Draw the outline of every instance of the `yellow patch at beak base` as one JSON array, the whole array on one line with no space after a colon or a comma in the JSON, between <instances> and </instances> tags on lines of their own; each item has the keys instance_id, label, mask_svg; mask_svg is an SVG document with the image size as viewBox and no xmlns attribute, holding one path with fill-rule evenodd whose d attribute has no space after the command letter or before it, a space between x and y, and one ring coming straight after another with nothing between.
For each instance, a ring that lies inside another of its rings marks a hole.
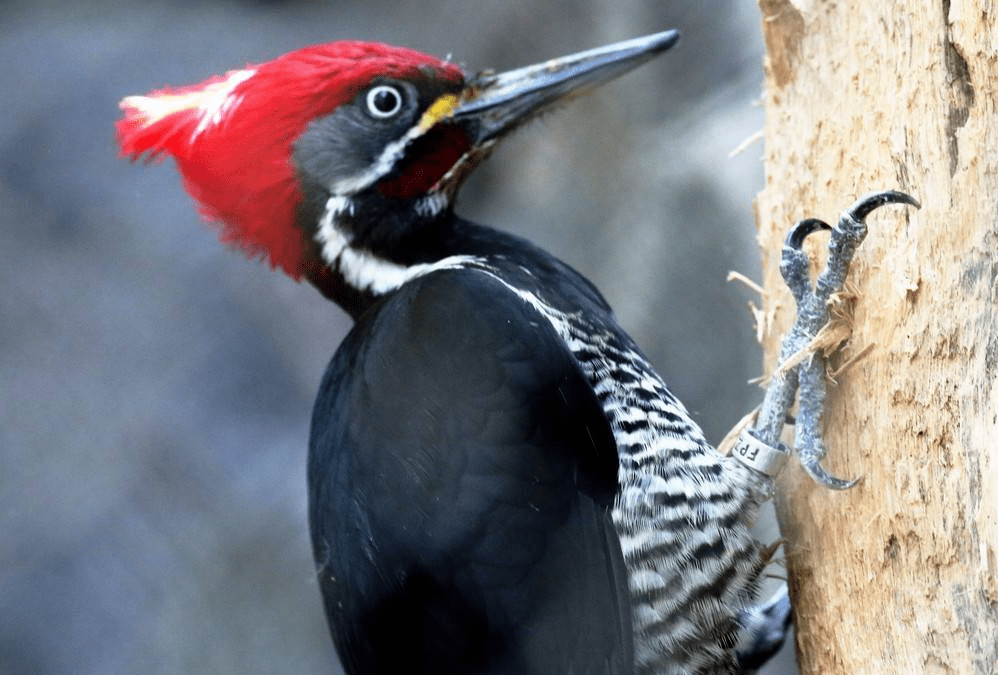
<instances>
[{"instance_id":1,"label":"yellow patch at beak base","mask_svg":"<svg viewBox=\"0 0 998 675\"><path fill-rule=\"evenodd\" d=\"M445 94L437 99L423 114L418 125L420 129L424 131L428 130L441 120L451 116L459 102L458 96L454 94Z\"/></svg>"}]
</instances>

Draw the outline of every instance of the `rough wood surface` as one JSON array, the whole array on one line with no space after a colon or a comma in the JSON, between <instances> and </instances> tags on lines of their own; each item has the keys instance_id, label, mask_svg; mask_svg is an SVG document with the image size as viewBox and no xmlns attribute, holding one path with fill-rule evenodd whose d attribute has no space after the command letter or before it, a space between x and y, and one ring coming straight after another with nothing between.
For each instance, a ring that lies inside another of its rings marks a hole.
<instances>
[{"instance_id":1,"label":"rough wood surface","mask_svg":"<svg viewBox=\"0 0 998 675\"><path fill-rule=\"evenodd\" d=\"M789 468L781 481L778 511L787 540L787 563L798 628L798 651L803 673L998 673L998 341L998 4L991 2L849 2L760 0L766 59L766 184L756 203L770 325L763 336L768 370L772 371L780 337L791 321L793 304L777 273L780 244L787 227L801 217L816 216L832 222L855 197L872 190L896 188L920 198L922 210L886 206L868 218L870 234L858 253L850 278L856 292L853 335L841 359L872 345L870 351L832 384L825 416L826 466L840 477L863 476L859 487L837 494L815 487L797 466ZM813 259L822 256L827 237L813 237Z\"/></svg>"}]
</instances>

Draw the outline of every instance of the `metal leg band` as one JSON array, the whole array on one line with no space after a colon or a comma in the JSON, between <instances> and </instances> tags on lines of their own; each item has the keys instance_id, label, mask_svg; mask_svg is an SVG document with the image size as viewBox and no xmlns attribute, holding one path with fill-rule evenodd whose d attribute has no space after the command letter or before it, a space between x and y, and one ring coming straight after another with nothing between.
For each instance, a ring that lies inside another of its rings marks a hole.
<instances>
[{"instance_id":1,"label":"metal leg band","mask_svg":"<svg viewBox=\"0 0 998 675\"><path fill-rule=\"evenodd\" d=\"M761 441L753 435L751 430L745 430L741 434L732 449L730 454L750 468L770 477L774 477L780 472L790 456L790 452L783 443L778 443L778 447L773 447Z\"/></svg>"}]
</instances>

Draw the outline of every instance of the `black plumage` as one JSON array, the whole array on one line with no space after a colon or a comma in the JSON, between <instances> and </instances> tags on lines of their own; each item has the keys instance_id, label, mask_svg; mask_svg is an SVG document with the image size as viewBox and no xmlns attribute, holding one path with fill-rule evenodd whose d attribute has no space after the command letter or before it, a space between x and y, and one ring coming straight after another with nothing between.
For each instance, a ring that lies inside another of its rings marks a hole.
<instances>
[{"instance_id":1,"label":"black plumage","mask_svg":"<svg viewBox=\"0 0 998 675\"><path fill-rule=\"evenodd\" d=\"M762 561L749 529L769 478L731 457L718 456L592 285L570 267L526 241L465 221L454 214L454 200L464 180L504 136L551 107L626 72L676 44L678 33L668 31L506 72L469 75L447 60L376 43L336 43L299 50L261 66L230 73L179 95L169 91L125 99L124 148L132 154L170 152L205 213L222 217L237 243L310 282L357 321L324 375L313 415L308 468L310 526L320 585L333 638L349 675L404 673L450 675L612 675L734 672L738 619L753 599Z\"/></svg>"},{"instance_id":2,"label":"black plumage","mask_svg":"<svg viewBox=\"0 0 998 675\"><path fill-rule=\"evenodd\" d=\"M324 378L315 407L309 459L310 519L320 582L337 645L346 664L366 673L629 673L632 656L626 573L609 511L617 489L617 445L595 394L562 340L536 310L491 277L477 270L441 271L409 283L364 313L339 349Z\"/></svg>"}]
</instances>

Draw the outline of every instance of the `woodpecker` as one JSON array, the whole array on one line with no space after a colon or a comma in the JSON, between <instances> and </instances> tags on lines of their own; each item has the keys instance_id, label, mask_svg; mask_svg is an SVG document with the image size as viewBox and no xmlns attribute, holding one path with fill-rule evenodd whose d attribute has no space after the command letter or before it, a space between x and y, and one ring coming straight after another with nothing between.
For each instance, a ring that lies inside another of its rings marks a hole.
<instances>
[{"instance_id":1,"label":"woodpecker","mask_svg":"<svg viewBox=\"0 0 998 675\"><path fill-rule=\"evenodd\" d=\"M678 32L668 31L505 72L471 74L448 60L386 44L348 41L312 46L193 85L124 98L117 130L122 153L131 159L172 157L203 217L218 224L222 241L310 283L356 322L328 364L314 407L308 457L309 525L318 580L332 637L346 673L533 674L731 673L736 669L735 643L747 616L779 615L768 623L786 624L789 608L750 613L764 556L749 530L783 450L776 439L749 437L731 457L717 454L591 283L560 260L522 239L462 219L453 208L461 183L503 138L530 119L652 59L677 43Z\"/></svg>"}]
</instances>

